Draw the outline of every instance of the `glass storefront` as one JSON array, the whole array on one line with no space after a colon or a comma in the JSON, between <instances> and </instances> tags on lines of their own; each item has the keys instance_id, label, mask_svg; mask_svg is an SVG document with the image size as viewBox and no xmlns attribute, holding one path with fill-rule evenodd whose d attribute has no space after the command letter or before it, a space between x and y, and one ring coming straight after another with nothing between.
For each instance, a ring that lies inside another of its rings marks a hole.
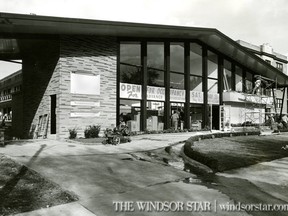
<instances>
[{"instance_id":1,"label":"glass storefront","mask_svg":"<svg viewBox=\"0 0 288 216\"><path fill-rule=\"evenodd\" d=\"M215 52L203 47L199 43L169 42L128 42L120 42L119 75L119 101L118 107L119 119L125 121L131 131L150 130L160 131L172 127L171 117L174 112L178 112L179 118L177 128L182 129L186 127L199 130L198 129L209 126L212 120L212 128L219 128L219 105L221 104L219 94L219 90L228 91L251 92L253 87L253 80L252 73L245 71L239 66ZM205 118L205 110L209 113L208 106L212 109L212 119ZM219 66L219 62L223 62L223 71L219 71ZM223 80L218 82L219 76L219 72L223 75ZM207 74L207 79L204 83L203 76ZM203 104L205 96L207 99L207 104ZM148 79L144 83L142 78ZM185 67L188 58L189 64ZM144 95L143 89L147 91ZM188 77L189 81L184 81ZM223 86L218 86L220 82ZM191 95L186 95L189 91ZM204 85L207 89L203 89Z\"/></svg>"},{"instance_id":2,"label":"glass storefront","mask_svg":"<svg viewBox=\"0 0 288 216\"><path fill-rule=\"evenodd\" d=\"M120 101L119 112L120 114L119 121L124 122L128 126L129 130L133 132L136 131L140 131L140 127L141 111L141 105L139 100L127 100L121 99Z\"/></svg>"},{"instance_id":3,"label":"glass storefront","mask_svg":"<svg viewBox=\"0 0 288 216\"><path fill-rule=\"evenodd\" d=\"M147 130L149 130L160 131L164 129L164 102L158 101L147 101Z\"/></svg>"}]
</instances>

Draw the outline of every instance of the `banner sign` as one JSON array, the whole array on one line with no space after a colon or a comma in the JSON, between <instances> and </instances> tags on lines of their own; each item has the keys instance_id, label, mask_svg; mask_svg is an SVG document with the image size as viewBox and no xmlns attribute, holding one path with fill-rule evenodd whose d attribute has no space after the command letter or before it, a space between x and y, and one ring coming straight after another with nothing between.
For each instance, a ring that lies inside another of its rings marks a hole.
<instances>
[{"instance_id":1,"label":"banner sign","mask_svg":"<svg viewBox=\"0 0 288 216\"><path fill-rule=\"evenodd\" d=\"M217 93L208 93L208 104L215 104L219 105L219 94Z\"/></svg>"},{"instance_id":2,"label":"banner sign","mask_svg":"<svg viewBox=\"0 0 288 216\"><path fill-rule=\"evenodd\" d=\"M177 102L185 102L185 90L174 89L170 89L170 101Z\"/></svg>"},{"instance_id":3,"label":"banner sign","mask_svg":"<svg viewBox=\"0 0 288 216\"><path fill-rule=\"evenodd\" d=\"M120 83L120 96L121 98L138 99L142 99L142 89L141 85L132 84L126 83Z\"/></svg>"},{"instance_id":4,"label":"banner sign","mask_svg":"<svg viewBox=\"0 0 288 216\"><path fill-rule=\"evenodd\" d=\"M165 101L165 88L161 87L159 87L147 86L147 100L164 101Z\"/></svg>"},{"instance_id":5,"label":"banner sign","mask_svg":"<svg viewBox=\"0 0 288 216\"><path fill-rule=\"evenodd\" d=\"M204 102L203 96L203 92L201 91L190 91L190 103L194 103L203 104Z\"/></svg>"}]
</instances>

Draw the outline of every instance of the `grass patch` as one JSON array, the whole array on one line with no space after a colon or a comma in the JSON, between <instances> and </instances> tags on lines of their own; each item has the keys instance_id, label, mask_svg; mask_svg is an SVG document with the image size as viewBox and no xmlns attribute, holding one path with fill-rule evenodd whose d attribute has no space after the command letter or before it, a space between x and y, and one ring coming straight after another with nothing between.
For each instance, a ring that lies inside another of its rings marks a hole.
<instances>
[{"instance_id":1,"label":"grass patch","mask_svg":"<svg viewBox=\"0 0 288 216\"><path fill-rule=\"evenodd\" d=\"M205 164L215 171L224 171L237 168L244 167L262 162L269 161L281 158L288 156L288 150L284 150L281 148L287 144L287 135L275 135L273 136L244 136L232 137L209 139L194 142L194 145L190 151L189 156L194 159Z\"/></svg>"},{"instance_id":2,"label":"grass patch","mask_svg":"<svg viewBox=\"0 0 288 216\"><path fill-rule=\"evenodd\" d=\"M78 200L77 196L70 192L62 190L60 186L48 180L41 176L36 172L16 162L2 154L0 154L0 215L7 215L36 210L36 209L45 208Z\"/></svg>"}]
</instances>

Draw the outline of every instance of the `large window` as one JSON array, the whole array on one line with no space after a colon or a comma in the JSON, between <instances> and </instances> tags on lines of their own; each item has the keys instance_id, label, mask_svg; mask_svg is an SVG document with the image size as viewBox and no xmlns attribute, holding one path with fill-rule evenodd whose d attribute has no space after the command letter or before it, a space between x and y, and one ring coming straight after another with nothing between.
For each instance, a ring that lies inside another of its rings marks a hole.
<instances>
[{"instance_id":1,"label":"large window","mask_svg":"<svg viewBox=\"0 0 288 216\"><path fill-rule=\"evenodd\" d=\"M201 104L190 104L190 116L191 128L196 130L200 130L202 127L203 108L203 105Z\"/></svg>"},{"instance_id":2,"label":"large window","mask_svg":"<svg viewBox=\"0 0 288 216\"><path fill-rule=\"evenodd\" d=\"M252 93L253 87L253 77L252 73L248 72L246 72L245 85L245 92L248 93Z\"/></svg>"},{"instance_id":3,"label":"large window","mask_svg":"<svg viewBox=\"0 0 288 216\"><path fill-rule=\"evenodd\" d=\"M214 53L210 51L208 51L207 54L208 62L207 66L208 70L208 93L217 93L218 91L218 56Z\"/></svg>"},{"instance_id":4,"label":"large window","mask_svg":"<svg viewBox=\"0 0 288 216\"><path fill-rule=\"evenodd\" d=\"M147 45L147 81L148 85L153 86L165 87L164 80L164 43L153 43L149 42Z\"/></svg>"},{"instance_id":5,"label":"large window","mask_svg":"<svg viewBox=\"0 0 288 216\"><path fill-rule=\"evenodd\" d=\"M140 131L140 124L141 110L140 101L136 100L129 100L121 99L120 102L119 112L120 114L119 120L125 122L131 131Z\"/></svg>"},{"instance_id":6,"label":"large window","mask_svg":"<svg viewBox=\"0 0 288 216\"><path fill-rule=\"evenodd\" d=\"M190 90L193 91L202 91L202 47L199 45L195 43L191 43L190 46Z\"/></svg>"},{"instance_id":7,"label":"large window","mask_svg":"<svg viewBox=\"0 0 288 216\"><path fill-rule=\"evenodd\" d=\"M232 86L232 66L231 62L230 62L226 60L224 60L224 64L223 77L223 88L224 86L223 90L226 91L231 91L233 89Z\"/></svg>"},{"instance_id":8,"label":"large window","mask_svg":"<svg viewBox=\"0 0 288 216\"><path fill-rule=\"evenodd\" d=\"M169 91L170 97L170 101L173 102L185 102L185 96L186 94L184 89L185 87L185 83L184 78L185 80L184 71L184 43L171 43L170 46L170 93ZM172 110L172 106L171 104L171 108Z\"/></svg>"},{"instance_id":9,"label":"large window","mask_svg":"<svg viewBox=\"0 0 288 216\"><path fill-rule=\"evenodd\" d=\"M153 130L160 131L164 129L164 102L158 101L147 101L147 130Z\"/></svg>"},{"instance_id":10,"label":"large window","mask_svg":"<svg viewBox=\"0 0 288 216\"><path fill-rule=\"evenodd\" d=\"M177 89L183 89L184 91L184 43L171 43L170 48L170 88Z\"/></svg>"},{"instance_id":11,"label":"large window","mask_svg":"<svg viewBox=\"0 0 288 216\"><path fill-rule=\"evenodd\" d=\"M243 92L243 77L242 68L241 68L237 66L235 66L235 90L238 92Z\"/></svg>"},{"instance_id":12,"label":"large window","mask_svg":"<svg viewBox=\"0 0 288 216\"><path fill-rule=\"evenodd\" d=\"M140 43L130 43L126 42L128 43L121 43L120 46L120 82L125 83L137 84L141 84L141 72L142 68L141 63L141 47Z\"/></svg>"}]
</instances>

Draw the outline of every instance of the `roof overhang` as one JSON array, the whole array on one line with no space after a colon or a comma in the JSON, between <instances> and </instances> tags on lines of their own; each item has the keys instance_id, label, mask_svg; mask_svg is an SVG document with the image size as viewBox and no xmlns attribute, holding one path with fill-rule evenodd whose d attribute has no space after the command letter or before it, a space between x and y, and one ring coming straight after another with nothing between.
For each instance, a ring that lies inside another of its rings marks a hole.
<instances>
[{"instance_id":1,"label":"roof overhang","mask_svg":"<svg viewBox=\"0 0 288 216\"><path fill-rule=\"evenodd\" d=\"M288 76L275 68L257 56L250 52L244 47L239 44L216 29L210 28L201 28L177 26L133 23L124 22L104 21L84 19L68 18L52 17L33 15L27 15L4 13L0 13L0 38L7 39L7 38L16 39L24 37L57 37L61 35L90 35L105 36L124 37L135 38L166 39L174 39L191 40L195 39L201 41L211 47L243 65L248 69L268 78L276 80L279 86L281 85L285 86L288 85ZM4 53L4 43L9 44L0 39L0 51L0 55ZM14 43L15 57L17 54L17 44ZM6 56L11 55L11 52L6 52Z\"/></svg>"}]
</instances>

